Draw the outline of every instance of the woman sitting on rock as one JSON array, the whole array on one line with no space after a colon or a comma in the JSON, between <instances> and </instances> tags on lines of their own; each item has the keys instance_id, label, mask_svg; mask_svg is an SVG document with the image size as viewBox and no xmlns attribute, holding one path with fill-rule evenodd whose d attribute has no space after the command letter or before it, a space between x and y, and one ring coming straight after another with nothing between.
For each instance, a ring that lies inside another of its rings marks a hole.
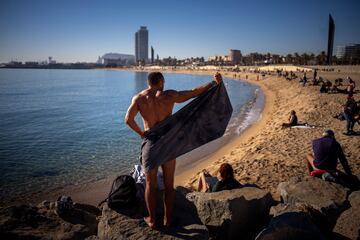
<instances>
[{"instance_id":1,"label":"woman sitting on rock","mask_svg":"<svg viewBox=\"0 0 360 240\"><path fill-rule=\"evenodd\" d=\"M227 163L223 163L217 172L218 174L218 178L210 175L205 169L201 172L199 177L197 191L204 192L218 192L224 190L229 190L237 188L240 188L242 185L234 178L234 174L233 169L231 165ZM219 177L220 180L218 180Z\"/></svg>"}]
</instances>

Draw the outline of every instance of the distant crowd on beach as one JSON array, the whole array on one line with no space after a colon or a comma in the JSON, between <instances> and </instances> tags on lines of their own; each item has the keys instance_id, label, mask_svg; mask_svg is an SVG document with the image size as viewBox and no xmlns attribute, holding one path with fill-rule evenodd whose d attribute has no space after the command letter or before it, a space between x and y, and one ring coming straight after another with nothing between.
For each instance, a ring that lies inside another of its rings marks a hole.
<instances>
[{"instance_id":1,"label":"distant crowd on beach","mask_svg":"<svg viewBox=\"0 0 360 240\"><path fill-rule=\"evenodd\" d=\"M334 83L328 80L318 76L318 70L314 69L310 78L307 76L308 72L302 70L299 77L294 71L285 71L279 68L275 71L262 71L256 70L252 72L257 74L256 81L260 81L260 75L264 80L267 75L271 76L275 75L288 81L298 81L300 85L304 87L309 86L319 86L319 93L329 93L327 94L339 93L345 95L343 107L335 117L341 120L346 120L346 130L345 135L359 135L353 130L356 123L360 124L360 101L355 100L353 95L357 93L355 81L351 77L347 77L346 81L340 78L336 79ZM353 181L357 182L357 178L353 176L347 159L339 142L336 140L334 131L330 129L324 131L321 137L312 141L312 145L313 153L306 154L305 161L309 175L316 177L320 177L326 180L346 185L346 181ZM233 179L232 169L231 165L225 163L220 166L217 172L217 177L212 175L205 170L201 172L198 178L198 184L196 190L203 192L213 192L241 187L242 185ZM291 110L289 114L288 121L282 124L282 128L315 128L316 126L300 122L295 110ZM337 166L339 160L345 173L339 171ZM232 74L234 78L241 76L239 72ZM244 71L246 80L248 78L248 74ZM226 168L228 173L224 174Z\"/></svg>"}]
</instances>

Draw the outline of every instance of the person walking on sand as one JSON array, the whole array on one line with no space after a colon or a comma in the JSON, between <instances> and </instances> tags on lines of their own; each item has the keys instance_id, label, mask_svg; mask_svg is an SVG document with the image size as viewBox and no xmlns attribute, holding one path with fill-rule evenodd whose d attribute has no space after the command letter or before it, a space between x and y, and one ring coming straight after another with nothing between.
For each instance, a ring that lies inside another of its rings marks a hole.
<instances>
[{"instance_id":1,"label":"person walking on sand","mask_svg":"<svg viewBox=\"0 0 360 240\"><path fill-rule=\"evenodd\" d=\"M220 73L216 73L214 76L214 81L197 87L191 90L184 91L168 90L164 90L165 80L161 72L153 72L148 75L148 88L134 96L125 116L125 123L142 138L146 137L146 133L157 124L172 115L173 108L175 103L181 103L198 96L211 88L215 85L219 85L222 81L222 77ZM176 161L177 160L173 159L167 161L161 165L163 172L164 184L165 188L164 195L164 226L170 226L174 196L174 176ZM145 200L149 216L144 218L144 220L149 227L156 228L155 221L156 199L156 178L159 165L155 167L145 171L146 182L145 193ZM135 116L139 113L141 114L143 122L144 130L141 129L135 121Z\"/></svg>"}]
</instances>

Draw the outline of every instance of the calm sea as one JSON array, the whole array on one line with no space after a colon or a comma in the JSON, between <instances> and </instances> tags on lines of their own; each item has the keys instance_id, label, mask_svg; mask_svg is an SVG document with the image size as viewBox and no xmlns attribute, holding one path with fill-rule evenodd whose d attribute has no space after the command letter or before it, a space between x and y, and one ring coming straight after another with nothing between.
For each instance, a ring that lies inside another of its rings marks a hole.
<instances>
[{"instance_id":1,"label":"calm sea","mask_svg":"<svg viewBox=\"0 0 360 240\"><path fill-rule=\"evenodd\" d=\"M139 137L126 126L123 120L132 96L147 87L147 73L118 71L94 70L58 70L0 69L0 200L5 199L9 194L13 196L51 190L73 184L80 184L104 178L109 175L127 173L138 160L140 141ZM237 132L243 125L246 118L250 116L247 111L256 94L256 87L242 82L224 79L234 109L233 118L228 131ZM180 90L190 89L200 84L210 81L212 77L206 76L175 74L164 74L166 79L165 88ZM176 106L176 111L186 103ZM139 116L136 120L141 124Z\"/></svg>"}]
</instances>

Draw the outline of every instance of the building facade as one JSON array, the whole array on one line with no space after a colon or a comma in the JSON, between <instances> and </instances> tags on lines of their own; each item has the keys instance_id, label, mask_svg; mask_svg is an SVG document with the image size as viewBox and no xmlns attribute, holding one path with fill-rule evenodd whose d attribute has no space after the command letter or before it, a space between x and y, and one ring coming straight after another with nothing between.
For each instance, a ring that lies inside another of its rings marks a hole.
<instances>
[{"instance_id":1,"label":"building facade","mask_svg":"<svg viewBox=\"0 0 360 240\"><path fill-rule=\"evenodd\" d=\"M337 49L336 56L339 61L343 63L352 64L359 64L360 62L360 44L348 44L350 45L341 46L337 46Z\"/></svg>"},{"instance_id":2,"label":"building facade","mask_svg":"<svg viewBox=\"0 0 360 240\"><path fill-rule=\"evenodd\" d=\"M237 64L241 62L242 55L240 50L232 49L230 49L229 57L229 61L230 61L235 64Z\"/></svg>"},{"instance_id":3,"label":"building facade","mask_svg":"<svg viewBox=\"0 0 360 240\"><path fill-rule=\"evenodd\" d=\"M138 64L139 61L148 62L148 50L149 52L148 45L148 31L146 27L147 26L141 26L139 30L135 33L135 60Z\"/></svg>"},{"instance_id":4,"label":"building facade","mask_svg":"<svg viewBox=\"0 0 360 240\"><path fill-rule=\"evenodd\" d=\"M115 53L107 53L103 55L101 59L102 59L104 65L108 67L109 67L128 66L134 64L135 60L135 59L134 55L125 54Z\"/></svg>"},{"instance_id":5,"label":"building facade","mask_svg":"<svg viewBox=\"0 0 360 240\"><path fill-rule=\"evenodd\" d=\"M337 59L343 59L345 56L345 46L338 46L336 47L336 51L335 55Z\"/></svg>"}]
</instances>

